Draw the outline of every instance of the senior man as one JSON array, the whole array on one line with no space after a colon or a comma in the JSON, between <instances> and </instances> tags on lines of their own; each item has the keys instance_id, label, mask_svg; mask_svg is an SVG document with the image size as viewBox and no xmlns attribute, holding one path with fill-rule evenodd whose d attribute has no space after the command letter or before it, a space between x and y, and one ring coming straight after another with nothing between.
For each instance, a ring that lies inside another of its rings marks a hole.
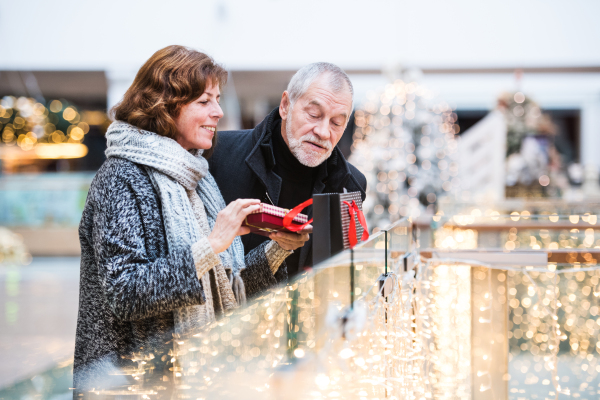
<instances>
[{"instance_id":1,"label":"senior man","mask_svg":"<svg viewBox=\"0 0 600 400\"><path fill-rule=\"evenodd\" d=\"M279 107L275 109L253 130L230 131L220 132L215 152L209 160L210 169L227 203L239 198L255 198L267 203L289 209L311 198L313 194L353 192L360 191L364 201L366 189L366 177L346 160L337 146L348 123L353 107L353 87L346 73L335 65L321 62L305 66L294 75L283 93ZM297 274L312 265L312 246L309 234L283 233L271 233L271 238L277 241L279 245L290 252L285 261L286 268L279 268L275 277L280 281ZM242 237L246 254L269 238L251 233ZM311 217L312 213L311 207L303 211Z\"/></svg>"}]
</instances>

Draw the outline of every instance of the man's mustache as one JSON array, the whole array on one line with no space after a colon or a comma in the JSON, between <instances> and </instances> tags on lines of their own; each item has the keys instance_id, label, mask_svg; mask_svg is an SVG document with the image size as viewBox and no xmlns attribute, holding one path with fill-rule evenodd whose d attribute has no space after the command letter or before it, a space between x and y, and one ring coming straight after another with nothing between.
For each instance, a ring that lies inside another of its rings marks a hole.
<instances>
[{"instance_id":1,"label":"man's mustache","mask_svg":"<svg viewBox=\"0 0 600 400\"><path fill-rule=\"evenodd\" d=\"M331 149L331 143L327 141L319 139L318 137L312 134L306 134L308 135L304 135L301 139L302 142L310 142L324 148L324 149L329 150Z\"/></svg>"}]
</instances>

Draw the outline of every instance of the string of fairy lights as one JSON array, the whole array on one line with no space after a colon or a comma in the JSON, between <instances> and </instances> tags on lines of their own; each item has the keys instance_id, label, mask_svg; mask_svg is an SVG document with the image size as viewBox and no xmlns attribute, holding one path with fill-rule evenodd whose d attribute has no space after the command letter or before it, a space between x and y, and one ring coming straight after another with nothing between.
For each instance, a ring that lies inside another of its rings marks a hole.
<instances>
[{"instance_id":1,"label":"string of fairy lights","mask_svg":"<svg viewBox=\"0 0 600 400\"><path fill-rule=\"evenodd\" d=\"M0 131L2 131L2 143L7 146L17 146L26 151L30 150L39 143L57 144L62 143L81 143L84 137L89 131L90 127L88 122L83 121L81 115L76 107L64 101L54 100L45 103L39 102L32 98L22 97L16 98L12 96L7 96L0 100Z\"/></svg>"},{"instance_id":2,"label":"string of fairy lights","mask_svg":"<svg viewBox=\"0 0 600 400\"><path fill-rule=\"evenodd\" d=\"M452 398L557 398L562 394L584 399L596 398L600 382L600 269L594 261L530 267L522 265L494 266L479 262L445 258L421 258L414 270L404 271L402 256L391 257L388 276L380 283L384 264L381 253L358 253L355 259L355 303L350 308L349 264L344 259L301 277L287 286L269 292L240 309L226 314L222 318L192 337L178 339L170 357L177 387L183 397L208 398L218 394L222 398L260 399L268 394L274 398L353 399L359 400ZM521 211L517 222L515 214L487 213L488 222L493 219L496 224L522 222L529 224L515 232L508 228L495 233L496 238L505 242L520 240L533 247L532 235L547 249L555 239L560 246L594 244L598 234L596 214L586 214L582 218L546 216L543 225L532 229L530 219L539 217ZM477 249L485 231L476 230L483 218L475 213L457 216L435 231L434 238L440 249ZM552 229L553 224L580 226L583 222L594 231L584 231L582 238L557 239L564 229ZM139 355L139 368L132 372L140 381L151 369L153 356ZM151 397L160 390L139 385L122 390L122 394L133 391Z\"/></svg>"},{"instance_id":3,"label":"string of fairy lights","mask_svg":"<svg viewBox=\"0 0 600 400\"><path fill-rule=\"evenodd\" d=\"M552 397L569 394L575 397L596 398L600 382L600 344L597 339L600 331L600 269L597 264L600 242L596 215L589 213L581 215L560 215L556 212L534 215L527 211L506 213L502 216L498 211L473 209L470 214L454 215L451 219L452 223L437 230L434 241L437 248L446 249L475 249L480 246L486 223L499 226L492 238L504 251L525 250L574 250L566 255L566 263L549 262L546 267L506 266L494 282L497 291L491 290L499 302L508 306L509 321L506 329L509 342L511 370L509 376L512 395L529 394L530 398L537 398L543 392Z\"/></svg>"}]
</instances>

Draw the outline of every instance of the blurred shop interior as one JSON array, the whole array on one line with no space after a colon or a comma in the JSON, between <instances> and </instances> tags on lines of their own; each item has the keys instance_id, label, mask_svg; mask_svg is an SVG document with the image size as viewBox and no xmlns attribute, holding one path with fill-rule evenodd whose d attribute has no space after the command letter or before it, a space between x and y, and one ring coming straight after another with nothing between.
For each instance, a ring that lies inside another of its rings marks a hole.
<instances>
[{"instance_id":1,"label":"blurred shop interior","mask_svg":"<svg viewBox=\"0 0 600 400\"><path fill-rule=\"evenodd\" d=\"M50 2L0 2L0 180L0 265L29 266L29 273L7 268L0 275L7 290L1 293L3 337L28 336L33 355L46 355L33 361L1 366L0 388L38 372L69 355L74 334L74 316L64 316L64 328L52 333L54 342L30 332L30 315L45 319L43 311L23 304L28 295L63 299L57 315L76 308L77 258L79 254L78 226L91 180L105 159L106 142L104 134L111 122L109 110L120 100L141 65L155 51L169 44L182 44L207 52L229 70L229 79L221 94L224 115L218 130L252 129L277 105L294 71L311 62L326 61L338 64L350 75L355 91L355 110L339 145L346 157L368 177L369 190L365 210L374 233L407 216L416 221L461 211L461 204L478 205L484 215L503 209L507 215L533 200L537 204L579 204L586 213L585 204L600 203L600 23L600 3L589 1L504 1L482 2L463 0L430 6L423 2L363 1L212 0L194 3L177 1L168 6L153 0L141 7L130 2L76 3L59 0ZM64 274L63 279L44 275L50 267ZM539 205L534 211L553 213L553 206ZM0 352L17 351L4 344Z\"/></svg>"}]
</instances>

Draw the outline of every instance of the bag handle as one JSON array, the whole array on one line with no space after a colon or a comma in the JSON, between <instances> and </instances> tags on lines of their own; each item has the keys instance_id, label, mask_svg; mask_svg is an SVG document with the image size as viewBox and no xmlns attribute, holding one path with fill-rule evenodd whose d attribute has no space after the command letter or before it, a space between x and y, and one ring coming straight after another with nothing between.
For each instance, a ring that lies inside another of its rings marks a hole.
<instances>
[{"instance_id":1,"label":"bag handle","mask_svg":"<svg viewBox=\"0 0 600 400\"><path fill-rule=\"evenodd\" d=\"M348 206L348 211L350 215L350 221L348 237L351 249L358 243L357 236L356 225L354 216L357 215L360 224L363 228L363 233L361 237L361 241L366 241L369 237L367 227L366 220L362 211L353 200L350 204L347 200L342 202Z\"/></svg>"},{"instance_id":2,"label":"bag handle","mask_svg":"<svg viewBox=\"0 0 600 400\"><path fill-rule=\"evenodd\" d=\"M303 229L308 225L312 223L313 219L312 218L307 222L305 224L299 225L293 223L293 219L305 208L313 204L313 200L312 198L302 203L301 203L295 207L286 214L283 219L283 227L287 229L292 232L297 232Z\"/></svg>"}]
</instances>

